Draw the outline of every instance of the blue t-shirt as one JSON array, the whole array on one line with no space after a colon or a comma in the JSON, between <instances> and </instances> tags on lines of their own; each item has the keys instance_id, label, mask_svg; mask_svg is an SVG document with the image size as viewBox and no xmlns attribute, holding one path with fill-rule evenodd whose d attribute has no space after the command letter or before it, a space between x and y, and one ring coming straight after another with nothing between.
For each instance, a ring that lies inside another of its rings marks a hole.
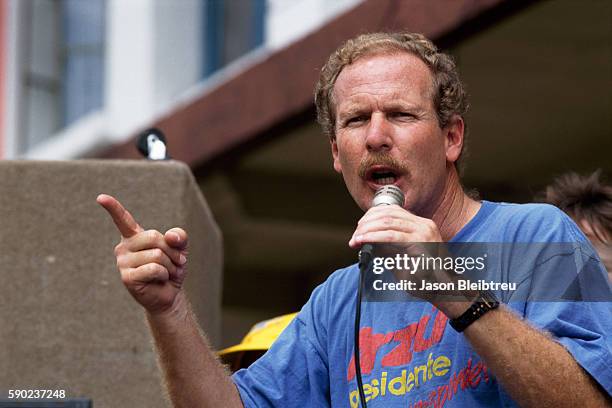
<instances>
[{"instance_id":1,"label":"blue t-shirt","mask_svg":"<svg viewBox=\"0 0 612 408\"><path fill-rule=\"evenodd\" d=\"M369 407L512 407L516 405L462 335L451 328L445 315L427 302L363 302L360 332L361 372ZM318 287L296 318L279 337L267 353L247 369L235 373L233 377L245 407L359 407L359 401L353 357L354 315L359 272L356 264L337 271ZM608 393L612 393L612 308L609 302L518 302L510 307L538 327L551 333L573 356L576 360ZM451 241L460 242L588 242L576 226L564 213L549 205L535 204L518 205L483 201L479 212ZM598 261L602 275L606 271Z\"/></svg>"}]
</instances>

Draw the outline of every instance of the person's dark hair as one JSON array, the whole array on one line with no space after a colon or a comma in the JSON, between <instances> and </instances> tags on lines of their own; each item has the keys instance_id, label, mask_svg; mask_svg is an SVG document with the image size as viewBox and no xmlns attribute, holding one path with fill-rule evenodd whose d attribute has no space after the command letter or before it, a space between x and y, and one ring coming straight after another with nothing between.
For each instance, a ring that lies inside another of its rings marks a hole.
<instances>
[{"instance_id":1,"label":"person's dark hair","mask_svg":"<svg viewBox=\"0 0 612 408\"><path fill-rule=\"evenodd\" d=\"M574 172L568 173L556 178L551 185L546 187L542 201L555 205L577 221L585 220L592 228L594 233L599 240L607 243L612 237L612 186L600 181L601 169L587 176L582 176Z\"/></svg>"}]
</instances>

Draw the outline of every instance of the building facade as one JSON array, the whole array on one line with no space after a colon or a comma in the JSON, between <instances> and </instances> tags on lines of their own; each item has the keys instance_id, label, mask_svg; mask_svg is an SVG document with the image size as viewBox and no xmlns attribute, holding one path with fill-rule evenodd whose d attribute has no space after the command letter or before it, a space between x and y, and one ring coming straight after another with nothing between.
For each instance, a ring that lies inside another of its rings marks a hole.
<instances>
[{"instance_id":1,"label":"building facade","mask_svg":"<svg viewBox=\"0 0 612 408\"><path fill-rule=\"evenodd\" d=\"M188 0L92 0L87 2L39 0L1 1L0 68L0 151L3 158L70 159L87 157L140 159L133 142L137 131L154 125L168 136L171 156L190 165L224 234L224 346L237 342L254 321L293 311L306 301L312 288L338 267L354 262L356 254L346 246L360 213L331 167L329 145L314 122L313 86L324 60L342 41L364 31L406 30L424 33L454 56L471 98L471 106L464 183L486 199L526 202L556 175L569 170L587 172L601 167L608 176L612 171L609 153L612 149L612 97L609 91L612 69L611 3L602 0L576 1L434 0L268 0L220 1Z\"/></svg>"}]
</instances>

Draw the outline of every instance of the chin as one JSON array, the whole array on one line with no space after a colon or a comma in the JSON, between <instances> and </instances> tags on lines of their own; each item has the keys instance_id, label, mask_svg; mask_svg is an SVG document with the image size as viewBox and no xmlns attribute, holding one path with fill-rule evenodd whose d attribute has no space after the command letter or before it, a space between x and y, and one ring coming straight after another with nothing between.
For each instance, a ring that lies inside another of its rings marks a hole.
<instances>
[{"instance_id":1,"label":"chin","mask_svg":"<svg viewBox=\"0 0 612 408\"><path fill-rule=\"evenodd\" d=\"M369 194L363 193L356 197L355 195L351 194L352 197L354 201L362 211L366 212L371 206L374 194Z\"/></svg>"},{"instance_id":2,"label":"chin","mask_svg":"<svg viewBox=\"0 0 612 408\"><path fill-rule=\"evenodd\" d=\"M353 198L355 202L362 211L365 212L371 207L371 201L373 200L369 199L365 198L365 199L358 200L353 197Z\"/></svg>"}]
</instances>

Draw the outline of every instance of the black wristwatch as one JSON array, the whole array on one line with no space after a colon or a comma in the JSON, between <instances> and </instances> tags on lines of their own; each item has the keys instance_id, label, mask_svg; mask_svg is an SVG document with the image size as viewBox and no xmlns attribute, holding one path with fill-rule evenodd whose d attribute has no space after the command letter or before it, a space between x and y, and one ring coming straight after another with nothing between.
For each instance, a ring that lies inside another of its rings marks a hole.
<instances>
[{"instance_id":1,"label":"black wristwatch","mask_svg":"<svg viewBox=\"0 0 612 408\"><path fill-rule=\"evenodd\" d=\"M450 325L458 332L462 332L471 324L489 311L499 307L499 302L491 291L483 291L469 308L460 316L450 320Z\"/></svg>"}]
</instances>

